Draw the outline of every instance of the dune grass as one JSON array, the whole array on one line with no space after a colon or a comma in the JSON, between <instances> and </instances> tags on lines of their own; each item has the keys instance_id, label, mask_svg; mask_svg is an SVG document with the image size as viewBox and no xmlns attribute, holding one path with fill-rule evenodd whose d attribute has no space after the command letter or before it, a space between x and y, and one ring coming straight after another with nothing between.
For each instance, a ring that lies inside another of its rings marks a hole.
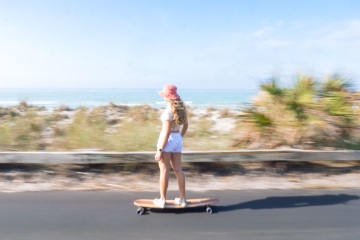
<instances>
[{"instance_id":1,"label":"dune grass","mask_svg":"<svg viewBox=\"0 0 360 240\"><path fill-rule=\"evenodd\" d=\"M90 149L104 151L153 151L156 147L157 140L161 127L160 116L162 109L157 109L146 106L127 107L119 106L110 103L109 105L95 108L84 108L80 107L72 110L64 107L47 112L42 109L35 110L31 107L18 106L6 108L2 108L3 115L1 116L0 133L0 150L27 151L41 150L44 151L68 151ZM208 119L209 115L213 110L209 109L209 112L202 116L198 117L193 114L193 110L189 108L190 123L190 127L186 136L185 149L192 150L220 150L228 147L231 139L228 135L211 129L214 122ZM228 115L226 111L223 112Z\"/></svg>"},{"instance_id":2,"label":"dune grass","mask_svg":"<svg viewBox=\"0 0 360 240\"><path fill-rule=\"evenodd\" d=\"M5 149L24 150L41 150L43 147L41 140L42 136L41 137L42 129L46 126L46 121L35 112L27 112L23 115L19 116L15 116L9 115L6 121L2 121L0 128L0 144L1 148Z\"/></svg>"}]
</instances>

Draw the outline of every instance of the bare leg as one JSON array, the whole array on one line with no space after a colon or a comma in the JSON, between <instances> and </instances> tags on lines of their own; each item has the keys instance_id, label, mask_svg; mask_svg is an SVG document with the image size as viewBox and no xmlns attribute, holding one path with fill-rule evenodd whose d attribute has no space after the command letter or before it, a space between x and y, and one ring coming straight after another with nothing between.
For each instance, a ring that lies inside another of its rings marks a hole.
<instances>
[{"instance_id":1,"label":"bare leg","mask_svg":"<svg viewBox=\"0 0 360 240\"><path fill-rule=\"evenodd\" d=\"M177 153L172 153L171 156L171 164L177 178L179 190L180 198L181 199L183 200L187 198L185 198L185 175L182 169L181 160L181 152Z\"/></svg>"},{"instance_id":2,"label":"bare leg","mask_svg":"<svg viewBox=\"0 0 360 240\"><path fill-rule=\"evenodd\" d=\"M160 196L162 199L166 199L166 197L168 186L169 181L170 163L171 153L165 152L163 152L162 159L158 162L160 171Z\"/></svg>"}]
</instances>

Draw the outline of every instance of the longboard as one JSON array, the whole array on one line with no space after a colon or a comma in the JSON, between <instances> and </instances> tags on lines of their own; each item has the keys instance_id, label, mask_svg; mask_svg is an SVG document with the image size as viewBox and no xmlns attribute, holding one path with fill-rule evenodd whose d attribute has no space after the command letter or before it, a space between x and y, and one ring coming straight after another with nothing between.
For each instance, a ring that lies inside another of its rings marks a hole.
<instances>
[{"instance_id":1,"label":"longboard","mask_svg":"<svg viewBox=\"0 0 360 240\"><path fill-rule=\"evenodd\" d=\"M211 205L213 205L219 202L219 200L218 199L206 198L201 198L199 199L187 199L187 203L188 203L186 207L176 204L174 200L166 200L166 204L164 209L172 209L187 208L191 208L205 206L206 208L206 212L211 215L212 211ZM138 215L143 215L147 210L152 209L162 209L162 208L158 206L153 204L153 199L138 199L134 201L134 205L140 207L136 210Z\"/></svg>"}]
</instances>

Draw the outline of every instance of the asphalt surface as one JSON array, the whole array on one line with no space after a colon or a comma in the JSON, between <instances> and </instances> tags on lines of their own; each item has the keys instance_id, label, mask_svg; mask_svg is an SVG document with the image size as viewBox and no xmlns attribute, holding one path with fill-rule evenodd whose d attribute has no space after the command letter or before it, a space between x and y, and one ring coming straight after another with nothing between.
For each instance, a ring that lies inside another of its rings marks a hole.
<instances>
[{"instance_id":1,"label":"asphalt surface","mask_svg":"<svg viewBox=\"0 0 360 240\"><path fill-rule=\"evenodd\" d=\"M141 216L137 215L133 201L138 198L151 198L156 197L158 193L146 192L36 192L14 193L0 193L0 240L57 240L72 239L76 240L155 239L193 239L215 239L219 240L236 239L248 239L301 240L305 239L318 240L358 240L360 236L360 189L354 190L272 190L189 192L188 198L209 197L219 198L220 202L213 208L214 212L210 215L206 213L204 208L173 210L155 210ZM176 192L170 192L169 197L176 197Z\"/></svg>"}]
</instances>

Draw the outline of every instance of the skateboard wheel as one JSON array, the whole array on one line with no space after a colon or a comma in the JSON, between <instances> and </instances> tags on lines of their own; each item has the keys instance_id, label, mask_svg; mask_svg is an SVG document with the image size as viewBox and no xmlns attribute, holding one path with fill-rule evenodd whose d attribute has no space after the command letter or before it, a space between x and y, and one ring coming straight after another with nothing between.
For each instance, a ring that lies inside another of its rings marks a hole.
<instances>
[{"instance_id":1,"label":"skateboard wheel","mask_svg":"<svg viewBox=\"0 0 360 240\"><path fill-rule=\"evenodd\" d=\"M212 208L208 207L207 206L206 211L208 214L212 214Z\"/></svg>"},{"instance_id":2,"label":"skateboard wheel","mask_svg":"<svg viewBox=\"0 0 360 240\"><path fill-rule=\"evenodd\" d=\"M140 207L140 208L137 209L137 214L139 215L143 215L145 211L145 209Z\"/></svg>"}]
</instances>

